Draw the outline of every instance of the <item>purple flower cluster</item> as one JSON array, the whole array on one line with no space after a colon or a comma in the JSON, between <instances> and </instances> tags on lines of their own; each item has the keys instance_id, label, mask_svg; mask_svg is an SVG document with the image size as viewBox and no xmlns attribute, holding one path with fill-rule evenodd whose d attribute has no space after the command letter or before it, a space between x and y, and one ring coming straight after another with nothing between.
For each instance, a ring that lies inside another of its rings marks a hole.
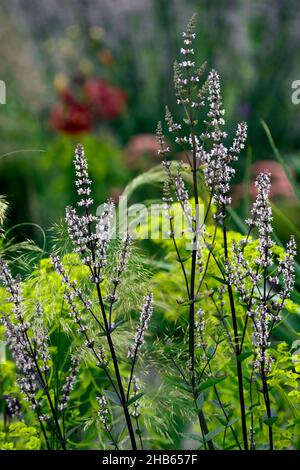
<instances>
[{"instance_id":1,"label":"purple flower cluster","mask_svg":"<svg viewBox=\"0 0 300 470\"><path fill-rule=\"evenodd\" d=\"M79 361L77 357L76 356L72 356L71 361L71 366L65 382L62 388L62 395L59 407L60 411L64 411L67 408L69 399L75 383L79 369Z\"/></svg>"},{"instance_id":2,"label":"purple flower cluster","mask_svg":"<svg viewBox=\"0 0 300 470\"><path fill-rule=\"evenodd\" d=\"M35 349L29 337L29 331L31 325L25 318L22 289L19 280L14 279L7 264L0 258L0 276L3 283L9 296L7 300L12 304L11 314L2 314L1 322L5 329L7 344L10 349L20 373L18 380L18 384L21 391L25 396L25 401L29 402L32 409L37 411L39 404L35 394L41 384L38 381L37 371L38 365L38 357L48 359L48 348L46 345L46 338L36 338L35 345ZM42 366L46 371L46 363L43 361Z\"/></svg>"},{"instance_id":3,"label":"purple flower cluster","mask_svg":"<svg viewBox=\"0 0 300 470\"><path fill-rule=\"evenodd\" d=\"M253 320L253 338L256 356L254 364L257 369L263 368L266 373L270 370L272 360L266 352L270 344L270 336L275 323L280 320L280 314L294 286L295 281L294 268L295 257L297 253L295 239L293 235L287 245L285 254L276 268L272 249L274 245L272 238L272 210L269 198L271 183L271 175L266 172L258 175L255 183L257 190L257 196L251 211L251 218L245 221L249 226L248 236L232 244L232 256L227 268L228 279L230 283L238 292L247 309L247 315ZM246 246L253 242L250 236L253 229L257 229L259 246L257 256L252 260L246 259L244 251ZM271 275L267 273L271 266L273 271ZM278 290L279 284L283 287Z\"/></svg>"},{"instance_id":4,"label":"purple flower cluster","mask_svg":"<svg viewBox=\"0 0 300 470\"><path fill-rule=\"evenodd\" d=\"M200 162L204 169L203 170L206 183L212 195L217 206L227 205L231 203L231 199L228 195L230 188L230 182L235 173L232 163L237 160L239 154L244 147L247 135L247 127L246 123L240 123L237 128L236 135L232 145L229 150L222 141L227 137L227 133L223 129L225 122L224 116L225 112L222 106L222 101L219 75L214 69L209 73L208 80L208 98L209 110L207 116L206 124L208 129L202 136L203 144L199 149L197 154ZM208 140L212 140L212 149L206 150L204 144Z\"/></svg>"},{"instance_id":5,"label":"purple flower cluster","mask_svg":"<svg viewBox=\"0 0 300 470\"><path fill-rule=\"evenodd\" d=\"M99 403L99 408L98 415L101 422L104 426L106 429L108 425L108 419L109 413L107 405L107 401L104 395L99 397L97 397L98 405Z\"/></svg>"},{"instance_id":6,"label":"purple flower cluster","mask_svg":"<svg viewBox=\"0 0 300 470\"><path fill-rule=\"evenodd\" d=\"M133 360L136 354L139 348L144 342L144 338L146 330L147 330L148 324L153 312L153 294L150 291L145 298L142 310L141 311L139 323L137 329L134 340L134 346L129 347L128 356Z\"/></svg>"},{"instance_id":7,"label":"purple flower cluster","mask_svg":"<svg viewBox=\"0 0 300 470\"><path fill-rule=\"evenodd\" d=\"M103 213L98 217L94 216L90 211L93 201L90 197L91 191L91 181L89 177L87 160L85 156L83 146L77 145L75 152L74 164L77 178L75 182L79 199L78 205L83 209L83 214L79 215L74 207L66 207L66 221L70 238L74 244L75 250L81 257L83 263L90 267L93 279L96 283L101 281L101 271L107 263L107 252L109 244L109 240L114 211L114 205L113 201L108 201L104 206Z\"/></svg>"}]
</instances>

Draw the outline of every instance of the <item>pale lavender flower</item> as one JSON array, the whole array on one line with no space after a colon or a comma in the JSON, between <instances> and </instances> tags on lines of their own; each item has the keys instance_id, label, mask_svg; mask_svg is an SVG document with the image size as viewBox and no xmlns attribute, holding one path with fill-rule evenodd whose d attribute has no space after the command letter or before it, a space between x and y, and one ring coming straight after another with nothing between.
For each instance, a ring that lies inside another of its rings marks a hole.
<instances>
[{"instance_id":1,"label":"pale lavender flower","mask_svg":"<svg viewBox=\"0 0 300 470\"><path fill-rule=\"evenodd\" d=\"M170 133L178 133L182 128L181 124L175 122L171 113L167 106L166 107L165 119L168 125L168 129ZM159 141L160 144L164 144L164 141Z\"/></svg>"},{"instance_id":2,"label":"pale lavender flower","mask_svg":"<svg viewBox=\"0 0 300 470\"><path fill-rule=\"evenodd\" d=\"M291 236L289 243L288 241L286 252L284 258L279 263L278 273L282 275L283 281L283 288L280 293L280 298L284 301L290 294L294 287L295 281L295 257L297 254L297 248L295 238L294 236Z\"/></svg>"},{"instance_id":3,"label":"pale lavender flower","mask_svg":"<svg viewBox=\"0 0 300 470\"><path fill-rule=\"evenodd\" d=\"M96 239L95 247L95 251L96 259L94 263L94 267L101 269L107 264L107 254L110 238L110 233L111 225L113 218L115 205L113 201L109 200L104 206L104 210L102 214L98 218L96 226L96 234L95 241Z\"/></svg>"},{"instance_id":4,"label":"pale lavender flower","mask_svg":"<svg viewBox=\"0 0 300 470\"><path fill-rule=\"evenodd\" d=\"M8 302L12 303L12 312L14 320L9 315L3 314L0 322L4 326L7 343L15 360L21 376L17 380L21 391L25 396L25 400L29 401L31 409L37 409L38 403L35 396L38 386L36 372L36 364L37 358L33 352L28 333L28 331L31 325L25 318L22 289L19 280L14 279L6 262L0 259L0 275L9 296ZM42 342L44 344L46 340L44 338Z\"/></svg>"},{"instance_id":5,"label":"pale lavender flower","mask_svg":"<svg viewBox=\"0 0 300 470\"><path fill-rule=\"evenodd\" d=\"M229 150L222 141L227 137L227 133L222 129L226 123L224 117L225 113L222 103L219 74L214 70L209 73L208 80L208 98L209 110L207 116L206 124L208 129L201 137L204 142L208 139L212 139L212 146L211 150L205 150L204 145L198 146L197 155L204 168L203 170L206 183L217 205L226 205L231 203L231 199L228 195L230 188L230 182L235 173L232 163L237 160L237 156L244 147L247 133L247 125L244 123L240 123L237 128L236 136Z\"/></svg>"},{"instance_id":6,"label":"pale lavender flower","mask_svg":"<svg viewBox=\"0 0 300 470\"><path fill-rule=\"evenodd\" d=\"M183 105L184 108L190 107L192 109L197 109L204 105L203 93L204 89L197 90L197 85L206 65L205 63L197 69L195 65L194 56L194 49L192 44L196 36L195 33L195 25L196 15L194 15L189 22L186 30L183 34L183 47L179 50L182 57L181 61L174 63L174 83L177 100L177 104ZM176 125L169 125L170 132L174 132L181 128L181 125L174 123Z\"/></svg>"},{"instance_id":7,"label":"pale lavender flower","mask_svg":"<svg viewBox=\"0 0 300 470\"><path fill-rule=\"evenodd\" d=\"M89 196L91 192L91 181L89 177L88 170L88 166L87 162L82 145L78 144L75 151L74 163L76 174L77 180L74 182L77 188L77 192L80 197L78 204L79 206L88 208L93 204L93 200Z\"/></svg>"},{"instance_id":8,"label":"pale lavender flower","mask_svg":"<svg viewBox=\"0 0 300 470\"><path fill-rule=\"evenodd\" d=\"M10 270L6 262L0 258L0 277L9 295L8 302L11 302L13 304L12 308L12 312L15 316L16 320L23 321L24 319L24 314L22 302L23 300L23 295L19 279L15 279L12 275Z\"/></svg>"},{"instance_id":9,"label":"pale lavender flower","mask_svg":"<svg viewBox=\"0 0 300 470\"><path fill-rule=\"evenodd\" d=\"M40 368L43 372L47 372L50 368L50 357L48 337L48 333L44 325L43 320L43 307L38 301L35 305L35 312L34 323L32 327L33 333L33 342L35 349L36 356L40 363Z\"/></svg>"},{"instance_id":10,"label":"pale lavender flower","mask_svg":"<svg viewBox=\"0 0 300 470\"><path fill-rule=\"evenodd\" d=\"M71 360L71 366L65 382L62 388L62 395L59 406L60 411L63 411L67 409L69 399L75 383L77 376L79 368L79 361L77 357L72 355Z\"/></svg>"},{"instance_id":11,"label":"pale lavender flower","mask_svg":"<svg viewBox=\"0 0 300 470\"><path fill-rule=\"evenodd\" d=\"M237 127L236 136L230 149L230 152L237 154L239 154L245 147L245 143L247 136L247 124L244 122L240 123L239 123Z\"/></svg>"},{"instance_id":12,"label":"pale lavender flower","mask_svg":"<svg viewBox=\"0 0 300 470\"><path fill-rule=\"evenodd\" d=\"M104 397L106 396L99 396L101 397L97 397L97 399L99 406L98 416L101 422L107 430L108 426L108 424L109 412L106 398Z\"/></svg>"},{"instance_id":13,"label":"pale lavender flower","mask_svg":"<svg viewBox=\"0 0 300 470\"><path fill-rule=\"evenodd\" d=\"M9 415L14 418L19 418L20 416L21 408L19 400L15 397L11 395L5 395L4 398L6 402L8 410Z\"/></svg>"},{"instance_id":14,"label":"pale lavender flower","mask_svg":"<svg viewBox=\"0 0 300 470\"><path fill-rule=\"evenodd\" d=\"M255 183L258 193L251 212L252 218L246 221L248 224L257 228L259 234L260 256L257 260L257 263L266 268L272 264L272 259L270 251L274 244L274 243L270 236L273 230L271 223L273 218L272 215L272 211L269 198L270 188L271 187L270 180L271 175L267 172L258 175Z\"/></svg>"},{"instance_id":15,"label":"pale lavender flower","mask_svg":"<svg viewBox=\"0 0 300 470\"><path fill-rule=\"evenodd\" d=\"M83 263L90 267L93 282L97 283L101 282L102 278L100 274L102 268L104 268L107 262L107 253L109 245L110 233L114 212L114 203L110 200L105 204L103 213L97 217L90 212L90 207L94 202L89 196L91 192L91 182L88 172L88 166L83 147L79 144L76 148L74 162L77 180L75 182L80 199L78 205L83 208L81 216L77 213L76 209L69 207L66 208L66 220L69 236L74 245L74 251L80 255Z\"/></svg>"},{"instance_id":16,"label":"pale lavender flower","mask_svg":"<svg viewBox=\"0 0 300 470\"><path fill-rule=\"evenodd\" d=\"M198 347L200 348L204 348L206 347L206 343L204 340L205 328L207 324L207 320L205 318L205 313L203 309L199 308L196 313L195 329L198 336Z\"/></svg>"},{"instance_id":17,"label":"pale lavender flower","mask_svg":"<svg viewBox=\"0 0 300 470\"><path fill-rule=\"evenodd\" d=\"M116 285L120 284L122 274L123 274L128 264L130 258L132 242L132 237L127 231L124 235L122 243L122 248L119 255L117 263L117 266L115 270L115 274L112 280L112 282Z\"/></svg>"},{"instance_id":18,"label":"pale lavender flower","mask_svg":"<svg viewBox=\"0 0 300 470\"><path fill-rule=\"evenodd\" d=\"M82 256L85 264L90 264L91 260L88 247L88 243L92 242L88 229L88 222L83 218L78 216L75 209L69 206L66 209L66 221L69 235L70 239L73 243L75 252Z\"/></svg>"},{"instance_id":19,"label":"pale lavender flower","mask_svg":"<svg viewBox=\"0 0 300 470\"><path fill-rule=\"evenodd\" d=\"M262 363L267 366L267 356L266 349L270 346L269 337L269 325L271 318L268 309L267 305L263 304L257 305L254 311L255 324L254 333L254 341L256 348L256 359L255 364L257 367Z\"/></svg>"},{"instance_id":20,"label":"pale lavender flower","mask_svg":"<svg viewBox=\"0 0 300 470\"><path fill-rule=\"evenodd\" d=\"M134 359L135 354L136 355L139 348L144 342L144 336L148 326L148 324L153 312L153 294L150 291L145 298L142 310L140 316L139 324L138 325L134 340L134 346L129 346L128 357Z\"/></svg>"},{"instance_id":21,"label":"pale lavender flower","mask_svg":"<svg viewBox=\"0 0 300 470\"><path fill-rule=\"evenodd\" d=\"M158 156L166 157L170 152L170 148L166 145L165 136L164 136L161 122L158 122L157 126L156 137L157 135L157 140L158 142L160 147L158 151Z\"/></svg>"},{"instance_id":22,"label":"pale lavender flower","mask_svg":"<svg viewBox=\"0 0 300 470\"><path fill-rule=\"evenodd\" d=\"M180 204L183 210L186 219L189 225L191 226L193 221L193 214L191 205L189 201L189 196L188 191L185 185L184 181L182 177L180 168L179 167L178 172L178 173L174 180L175 193L178 201Z\"/></svg>"}]
</instances>

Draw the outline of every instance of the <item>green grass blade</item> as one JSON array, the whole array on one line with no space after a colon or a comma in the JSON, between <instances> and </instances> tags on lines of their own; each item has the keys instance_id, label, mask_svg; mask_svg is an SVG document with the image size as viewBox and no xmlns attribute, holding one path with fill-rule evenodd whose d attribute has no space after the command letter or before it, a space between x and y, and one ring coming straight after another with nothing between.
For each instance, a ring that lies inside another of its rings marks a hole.
<instances>
[{"instance_id":1,"label":"green grass blade","mask_svg":"<svg viewBox=\"0 0 300 470\"><path fill-rule=\"evenodd\" d=\"M281 154L276 146L270 130L268 126L265 121L261 121L262 126L265 131L271 147L276 158L281 165L291 185L295 195L297 198L300 203L300 190L295 181L291 173L289 168Z\"/></svg>"}]
</instances>

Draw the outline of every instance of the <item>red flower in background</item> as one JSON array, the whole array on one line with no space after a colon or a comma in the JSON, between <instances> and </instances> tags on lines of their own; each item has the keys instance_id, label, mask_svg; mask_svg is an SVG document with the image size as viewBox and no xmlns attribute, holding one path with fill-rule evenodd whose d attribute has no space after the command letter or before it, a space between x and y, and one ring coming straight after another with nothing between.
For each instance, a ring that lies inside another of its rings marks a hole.
<instances>
[{"instance_id":1,"label":"red flower in background","mask_svg":"<svg viewBox=\"0 0 300 470\"><path fill-rule=\"evenodd\" d=\"M51 125L57 130L68 133L73 135L81 133L87 131L91 130L93 123L92 117L90 112L85 106L75 103L71 105L59 104L54 107L51 113L50 118Z\"/></svg>"},{"instance_id":2,"label":"red flower in background","mask_svg":"<svg viewBox=\"0 0 300 470\"><path fill-rule=\"evenodd\" d=\"M77 99L69 88L60 89L59 95L61 102L54 107L50 116L50 123L56 130L70 134L78 134L83 132L90 131L97 120L110 120L119 116L124 110L127 102L126 93L121 89L115 87L102 79L94 78L75 82L80 99Z\"/></svg>"},{"instance_id":3,"label":"red flower in background","mask_svg":"<svg viewBox=\"0 0 300 470\"><path fill-rule=\"evenodd\" d=\"M91 108L95 115L103 119L108 120L118 117L125 109L127 99L124 90L115 87L102 79L92 78L86 81L84 85L84 91Z\"/></svg>"}]
</instances>

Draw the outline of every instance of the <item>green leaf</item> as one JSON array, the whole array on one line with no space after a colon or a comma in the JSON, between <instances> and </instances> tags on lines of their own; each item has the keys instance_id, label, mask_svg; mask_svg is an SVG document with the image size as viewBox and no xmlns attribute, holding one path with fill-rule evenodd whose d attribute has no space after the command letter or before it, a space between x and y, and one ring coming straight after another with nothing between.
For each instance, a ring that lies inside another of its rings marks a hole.
<instances>
[{"instance_id":1,"label":"green leaf","mask_svg":"<svg viewBox=\"0 0 300 470\"><path fill-rule=\"evenodd\" d=\"M204 442L203 441L203 439L201 435L200 434L192 433L181 433L181 435L182 437L196 441Z\"/></svg>"},{"instance_id":2,"label":"green leaf","mask_svg":"<svg viewBox=\"0 0 300 470\"><path fill-rule=\"evenodd\" d=\"M227 207L227 210L230 215L232 218L232 219L236 225L241 231L243 234L247 234L249 227L245 224L243 220L232 207Z\"/></svg>"},{"instance_id":3,"label":"green leaf","mask_svg":"<svg viewBox=\"0 0 300 470\"><path fill-rule=\"evenodd\" d=\"M291 221L289 217L284 214L278 207L276 204L272 203L271 205L273 212L277 218L278 218L281 225L284 226L299 239L300 239L300 232L296 225Z\"/></svg>"},{"instance_id":4,"label":"green leaf","mask_svg":"<svg viewBox=\"0 0 300 470\"><path fill-rule=\"evenodd\" d=\"M220 433L224 431L224 427L221 427L217 428L211 431L205 435L205 441L207 442L213 440L213 438L219 434Z\"/></svg>"},{"instance_id":5,"label":"green leaf","mask_svg":"<svg viewBox=\"0 0 300 470\"><path fill-rule=\"evenodd\" d=\"M241 362L248 358L249 357L253 355L253 352L251 351L246 351L242 353L237 356L238 361Z\"/></svg>"},{"instance_id":6,"label":"green leaf","mask_svg":"<svg viewBox=\"0 0 300 470\"><path fill-rule=\"evenodd\" d=\"M169 376L167 377L167 381L171 383L173 386L178 388L186 392L192 393L192 388L188 383L187 385L184 381L177 377L173 377Z\"/></svg>"},{"instance_id":7,"label":"green leaf","mask_svg":"<svg viewBox=\"0 0 300 470\"><path fill-rule=\"evenodd\" d=\"M105 395L109 400L110 401L115 404L121 406L121 404L120 400L118 396L115 391L110 391L104 390L104 393Z\"/></svg>"},{"instance_id":8,"label":"green leaf","mask_svg":"<svg viewBox=\"0 0 300 470\"><path fill-rule=\"evenodd\" d=\"M236 418L232 419L225 424L227 425L225 425L227 428L231 426L236 422L240 419L239 418Z\"/></svg>"},{"instance_id":9,"label":"green leaf","mask_svg":"<svg viewBox=\"0 0 300 470\"><path fill-rule=\"evenodd\" d=\"M142 392L134 396L130 399L127 401L125 405L128 407L142 397L145 394Z\"/></svg>"},{"instance_id":10,"label":"green leaf","mask_svg":"<svg viewBox=\"0 0 300 470\"><path fill-rule=\"evenodd\" d=\"M122 440L126 433L127 429L126 423L120 430L115 432L115 440L116 442L120 442Z\"/></svg>"},{"instance_id":11,"label":"green leaf","mask_svg":"<svg viewBox=\"0 0 300 470\"><path fill-rule=\"evenodd\" d=\"M200 410L203 408L204 402L204 394L202 393L201 392L198 396L197 400L196 401L197 409Z\"/></svg>"},{"instance_id":12,"label":"green leaf","mask_svg":"<svg viewBox=\"0 0 300 470\"><path fill-rule=\"evenodd\" d=\"M208 276L216 280L220 283L226 285L227 285L226 279L225 281L223 278L213 275Z\"/></svg>"},{"instance_id":13,"label":"green leaf","mask_svg":"<svg viewBox=\"0 0 300 470\"><path fill-rule=\"evenodd\" d=\"M216 348L212 345L211 345L207 348L206 353L206 355L208 359L212 359L214 356L216 352Z\"/></svg>"},{"instance_id":14,"label":"green leaf","mask_svg":"<svg viewBox=\"0 0 300 470\"><path fill-rule=\"evenodd\" d=\"M271 426L276 422L278 418L277 416L272 416L274 417L264 419L264 423L269 426Z\"/></svg>"},{"instance_id":15,"label":"green leaf","mask_svg":"<svg viewBox=\"0 0 300 470\"><path fill-rule=\"evenodd\" d=\"M197 391L202 391L207 389L223 381L223 380L227 377L224 376L220 377L210 378L201 384L197 387Z\"/></svg>"}]
</instances>

